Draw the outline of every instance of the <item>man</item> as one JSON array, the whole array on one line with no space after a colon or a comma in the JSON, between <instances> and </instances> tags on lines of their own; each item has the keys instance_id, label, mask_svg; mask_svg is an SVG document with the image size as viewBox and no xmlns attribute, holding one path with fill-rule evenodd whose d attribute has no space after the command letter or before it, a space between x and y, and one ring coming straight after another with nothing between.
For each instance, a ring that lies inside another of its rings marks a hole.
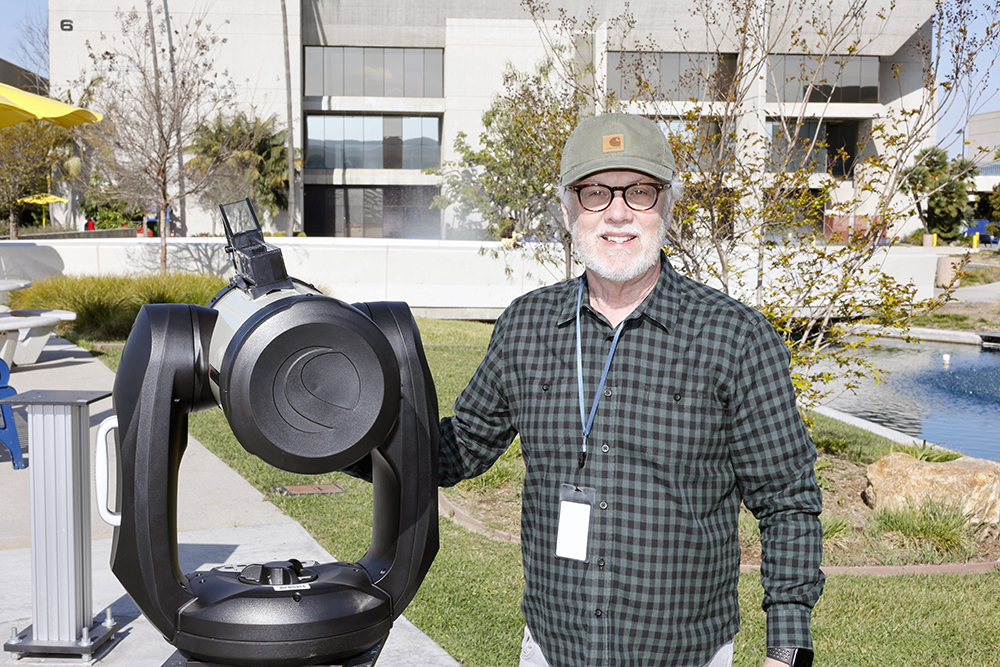
<instances>
[{"instance_id":1,"label":"man","mask_svg":"<svg viewBox=\"0 0 1000 667\"><path fill-rule=\"evenodd\" d=\"M676 171L667 139L654 123L637 115L609 114L582 121L565 144L561 166L564 221L586 270L582 277L537 290L515 300L498 320L485 359L455 404L456 415L441 424L441 484L448 485L484 472L519 433L526 469L522 500L522 551L526 585L522 607L526 622L521 666L584 667L722 666L732 664L732 640L739 627L737 589L740 555L737 521L741 499L760 521L769 667L811 662L810 612L822 590L820 496L813 469L815 450L797 412L785 345L762 315L721 293L677 274L660 250L674 206Z\"/></svg>"}]
</instances>

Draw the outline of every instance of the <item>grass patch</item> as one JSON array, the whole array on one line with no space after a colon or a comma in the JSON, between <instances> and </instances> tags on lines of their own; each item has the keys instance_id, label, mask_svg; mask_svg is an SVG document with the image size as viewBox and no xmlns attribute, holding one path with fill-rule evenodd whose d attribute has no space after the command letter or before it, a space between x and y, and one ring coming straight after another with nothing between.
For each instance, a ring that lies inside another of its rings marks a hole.
<instances>
[{"instance_id":1,"label":"grass patch","mask_svg":"<svg viewBox=\"0 0 1000 667\"><path fill-rule=\"evenodd\" d=\"M914 445L895 444L892 451L905 453L913 457L918 460L928 462L945 462L955 460L962 457L960 453L932 444L928 444L925 439L920 445L912 444Z\"/></svg>"},{"instance_id":2,"label":"grass patch","mask_svg":"<svg viewBox=\"0 0 1000 667\"><path fill-rule=\"evenodd\" d=\"M976 531L969 527L969 516L965 514L961 508L930 498L919 505L908 503L906 507L894 509L884 508L874 514L874 526L881 531L898 534L905 540L920 547L928 544L934 547L942 555L963 556L969 552L970 543Z\"/></svg>"},{"instance_id":3,"label":"grass patch","mask_svg":"<svg viewBox=\"0 0 1000 667\"><path fill-rule=\"evenodd\" d=\"M914 326L957 330L973 330L976 328L968 315L953 313L947 313L935 312L913 318L912 323Z\"/></svg>"},{"instance_id":4,"label":"grass patch","mask_svg":"<svg viewBox=\"0 0 1000 667\"><path fill-rule=\"evenodd\" d=\"M417 323L420 330L423 343L428 346L461 346L482 347L484 353L493 331L493 324L484 322L445 320L422 318L416 318Z\"/></svg>"},{"instance_id":5,"label":"grass patch","mask_svg":"<svg viewBox=\"0 0 1000 667\"><path fill-rule=\"evenodd\" d=\"M97 340L87 337L78 335L74 330L70 329L61 333L64 338L86 350L93 356L100 360L113 371L117 372L120 362L123 350L124 341L120 340L109 341L101 339Z\"/></svg>"},{"instance_id":6,"label":"grass patch","mask_svg":"<svg viewBox=\"0 0 1000 667\"><path fill-rule=\"evenodd\" d=\"M870 463L891 452L900 445L894 441L815 412L809 412L813 423L812 436L818 452L866 464Z\"/></svg>"},{"instance_id":7,"label":"grass patch","mask_svg":"<svg viewBox=\"0 0 1000 667\"><path fill-rule=\"evenodd\" d=\"M913 326L943 329L974 331L984 331L1000 329L1000 308L994 303L966 302L955 302L947 303L937 308L931 313L926 313L915 317L912 322Z\"/></svg>"},{"instance_id":8,"label":"grass patch","mask_svg":"<svg viewBox=\"0 0 1000 667\"><path fill-rule=\"evenodd\" d=\"M416 318L429 367L432 373L438 398L440 417L453 415L453 404L455 399L468 383L479 364L485 356L493 326L482 322L464 322Z\"/></svg>"},{"instance_id":9,"label":"grass patch","mask_svg":"<svg viewBox=\"0 0 1000 667\"><path fill-rule=\"evenodd\" d=\"M834 481L823 472L832 469L832 463L829 458L822 457L818 457L814 467L814 471L816 475L818 485L822 490L833 491L836 489Z\"/></svg>"},{"instance_id":10,"label":"grass patch","mask_svg":"<svg viewBox=\"0 0 1000 667\"><path fill-rule=\"evenodd\" d=\"M988 284L996 282L1000 282L1000 266L979 264L973 265L970 264L965 267L960 277L960 285L965 286Z\"/></svg>"},{"instance_id":11,"label":"grass patch","mask_svg":"<svg viewBox=\"0 0 1000 667\"><path fill-rule=\"evenodd\" d=\"M826 513L821 513L819 518L823 529L823 538L824 542L831 541L838 537L842 533L848 529L849 523L847 516L832 516Z\"/></svg>"},{"instance_id":12,"label":"grass patch","mask_svg":"<svg viewBox=\"0 0 1000 667\"><path fill-rule=\"evenodd\" d=\"M745 506L741 505L740 512L738 518L738 530L742 543L748 547L752 547L758 544L760 540L760 531L759 522Z\"/></svg>"},{"instance_id":13,"label":"grass patch","mask_svg":"<svg viewBox=\"0 0 1000 667\"><path fill-rule=\"evenodd\" d=\"M76 321L62 324L58 332L99 340L124 339L128 334L142 305L154 303L187 303L204 305L229 282L218 276L177 272L146 274L134 276L56 276L33 282L29 288L10 293L9 304L11 310L33 308L50 308L74 311L77 315Z\"/></svg>"},{"instance_id":14,"label":"grass patch","mask_svg":"<svg viewBox=\"0 0 1000 667\"><path fill-rule=\"evenodd\" d=\"M999 667L1000 659L995 640L1000 630L1000 572L978 575L934 575L887 577L840 575L828 577L824 592L812 614L812 630L816 652L815 667L929 667L941 665L965 665L979 667ZM734 663L735 667L759 667L763 659L765 616L760 607L763 592L757 575L741 575L739 588L742 624L735 641L736 653Z\"/></svg>"}]
</instances>

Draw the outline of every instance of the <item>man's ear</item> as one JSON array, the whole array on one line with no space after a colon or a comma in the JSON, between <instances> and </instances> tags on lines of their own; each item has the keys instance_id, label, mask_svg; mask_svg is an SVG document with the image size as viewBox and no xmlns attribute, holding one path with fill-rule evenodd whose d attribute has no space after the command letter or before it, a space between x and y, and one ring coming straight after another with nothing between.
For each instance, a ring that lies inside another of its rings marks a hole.
<instances>
[{"instance_id":1,"label":"man's ear","mask_svg":"<svg viewBox=\"0 0 1000 667\"><path fill-rule=\"evenodd\" d=\"M670 197L670 200L664 212L665 230L669 230L673 224L673 216L675 204L675 201L673 197Z\"/></svg>"}]
</instances>

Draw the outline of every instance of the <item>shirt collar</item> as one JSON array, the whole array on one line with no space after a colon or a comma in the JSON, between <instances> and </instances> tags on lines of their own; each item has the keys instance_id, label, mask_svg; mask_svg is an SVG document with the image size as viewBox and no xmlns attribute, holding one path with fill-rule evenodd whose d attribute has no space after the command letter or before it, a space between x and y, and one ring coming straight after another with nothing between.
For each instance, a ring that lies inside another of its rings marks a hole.
<instances>
[{"instance_id":1,"label":"shirt collar","mask_svg":"<svg viewBox=\"0 0 1000 667\"><path fill-rule=\"evenodd\" d=\"M660 257L661 272L657 283L641 304L626 319L635 319L646 317L665 330L669 332L676 319L676 297L678 293L680 277L671 265L665 254L661 250ZM559 313L558 325L562 326L573 321L576 317L577 297L580 282L585 277L581 275L574 279L566 282L564 303ZM589 286L584 286L583 308L589 309Z\"/></svg>"}]
</instances>

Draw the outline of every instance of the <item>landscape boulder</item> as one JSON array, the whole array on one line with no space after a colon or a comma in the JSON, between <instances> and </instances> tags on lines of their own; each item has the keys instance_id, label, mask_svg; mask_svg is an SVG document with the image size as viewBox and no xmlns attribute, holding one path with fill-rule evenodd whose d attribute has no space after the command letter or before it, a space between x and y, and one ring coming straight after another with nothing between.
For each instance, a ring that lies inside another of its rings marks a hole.
<instances>
[{"instance_id":1,"label":"landscape boulder","mask_svg":"<svg viewBox=\"0 0 1000 667\"><path fill-rule=\"evenodd\" d=\"M924 462L900 451L882 457L867 467L867 487L862 496L866 504L874 510L901 508L912 502L918 505L929 499L961 507L977 524L982 523L985 537L997 538L1000 534L1000 463L966 456L949 462Z\"/></svg>"}]
</instances>

